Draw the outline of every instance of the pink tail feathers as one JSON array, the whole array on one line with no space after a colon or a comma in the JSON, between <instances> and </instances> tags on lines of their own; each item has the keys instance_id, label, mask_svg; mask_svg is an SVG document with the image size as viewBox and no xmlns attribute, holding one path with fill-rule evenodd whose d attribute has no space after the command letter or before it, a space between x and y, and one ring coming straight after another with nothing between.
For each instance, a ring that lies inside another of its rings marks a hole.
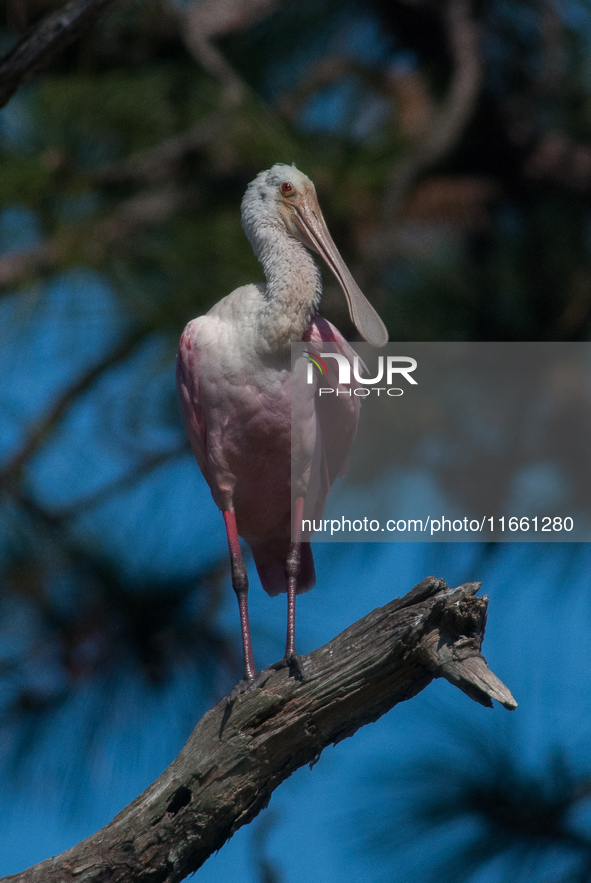
<instances>
[{"instance_id":1,"label":"pink tail feathers","mask_svg":"<svg viewBox=\"0 0 591 883\"><path fill-rule=\"evenodd\" d=\"M288 549L285 549L284 554L277 554L277 550L271 551L264 547L256 547L252 549L257 571L263 587L271 597L287 591L287 580L285 572L285 565ZM300 549L300 571L297 580L297 594L307 592L315 586L316 578L313 556L310 543L302 542Z\"/></svg>"}]
</instances>

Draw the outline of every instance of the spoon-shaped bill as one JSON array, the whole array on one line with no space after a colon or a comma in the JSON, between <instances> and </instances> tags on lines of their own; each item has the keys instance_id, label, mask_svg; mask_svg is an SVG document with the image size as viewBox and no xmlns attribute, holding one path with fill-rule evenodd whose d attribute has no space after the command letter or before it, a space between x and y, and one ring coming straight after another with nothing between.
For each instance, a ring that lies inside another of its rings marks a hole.
<instances>
[{"instance_id":1,"label":"spoon-shaped bill","mask_svg":"<svg viewBox=\"0 0 591 883\"><path fill-rule=\"evenodd\" d=\"M294 206L295 210L293 220L303 242L306 246L320 255L326 262L338 280L346 297L351 319L362 337L373 346L380 347L388 343L388 332L380 317L360 290L337 249L326 225L314 191L308 189L301 200Z\"/></svg>"}]
</instances>

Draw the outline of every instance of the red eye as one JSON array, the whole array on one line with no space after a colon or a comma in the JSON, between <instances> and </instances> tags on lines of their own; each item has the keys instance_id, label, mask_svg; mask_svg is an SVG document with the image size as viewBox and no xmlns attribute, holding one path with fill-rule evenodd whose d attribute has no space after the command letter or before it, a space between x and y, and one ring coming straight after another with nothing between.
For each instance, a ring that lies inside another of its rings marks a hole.
<instances>
[{"instance_id":1,"label":"red eye","mask_svg":"<svg viewBox=\"0 0 591 883\"><path fill-rule=\"evenodd\" d=\"M292 184L288 182L285 182L280 185L280 190L282 194L287 195L293 192L293 188Z\"/></svg>"}]
</instances>

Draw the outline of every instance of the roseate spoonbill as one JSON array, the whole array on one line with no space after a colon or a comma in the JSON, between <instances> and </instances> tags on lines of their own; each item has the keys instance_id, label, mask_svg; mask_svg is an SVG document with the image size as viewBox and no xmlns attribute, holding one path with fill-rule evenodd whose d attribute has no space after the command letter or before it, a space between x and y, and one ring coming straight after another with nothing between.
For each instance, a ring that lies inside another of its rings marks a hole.
<instances>
[{"instance_id":1,"label":"roseate spoonbill","mask_svg":"<svg viewBox=\"0 0 591 883\"><path fill-rule=\"evenodd\" d=\"M296 526L301 523L304 504L321 513L332 480L341 472L356 430L359 400L354 396L336 396L323 417L314 403L291 434L291 343L303 340L351 356L355 355L338 330L316 313L321 293L321 275L310 251L320 254L334 273L345 294L352 320L363 338L378 347L388 342L386 327L353 280L326 227L312 181L294 166L278 164L258 175L248 187L242 203L242 224L264 271L267 283L245 285L221 300L206 315L189 322L182 335L177 363L177 383L185 424L196 460L224 517L231 561L232 583L239 603L244 659L244 688L253 683L256 673L249 627L247 598L248 582L239 544L239 535L250 545L262 586L271 595L288 592L287 654L281 664L294 664L302 671L295 649L295 596L314 587L315 575L311 544L291 539L291 518L293 505ZM291 457L292 442L306 466L296 488L292 488ZM315 500L307 500L313 460L321 473L314 482ZM341 452L330 458L325 456L330 445Z\"/></svg>"}]
</instances>

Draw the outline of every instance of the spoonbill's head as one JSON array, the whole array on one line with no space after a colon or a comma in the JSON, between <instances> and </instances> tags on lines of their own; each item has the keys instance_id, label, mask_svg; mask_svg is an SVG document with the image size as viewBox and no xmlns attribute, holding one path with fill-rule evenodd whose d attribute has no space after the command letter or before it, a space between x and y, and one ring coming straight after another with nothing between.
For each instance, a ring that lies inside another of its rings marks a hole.
<instances>
[{"instance_id":1,"label":"spoonbill's head","mask_svg":"<svg viewBox=\"0 0 591 883\"><path fill-rule=\"evenodd\" d=\"M338 251L326 226L317 198L313 182L293 165L275 164L272 168L259 174L249 185L242 202L242 220L244 229L258 257L262 259L274 249L280 238L292 237L323 258L336 277L346 297L351 318L361 336L375 346L383 346L388 340L388 333L381 319L358 287Z\"/></svg>"}]
</instances>

